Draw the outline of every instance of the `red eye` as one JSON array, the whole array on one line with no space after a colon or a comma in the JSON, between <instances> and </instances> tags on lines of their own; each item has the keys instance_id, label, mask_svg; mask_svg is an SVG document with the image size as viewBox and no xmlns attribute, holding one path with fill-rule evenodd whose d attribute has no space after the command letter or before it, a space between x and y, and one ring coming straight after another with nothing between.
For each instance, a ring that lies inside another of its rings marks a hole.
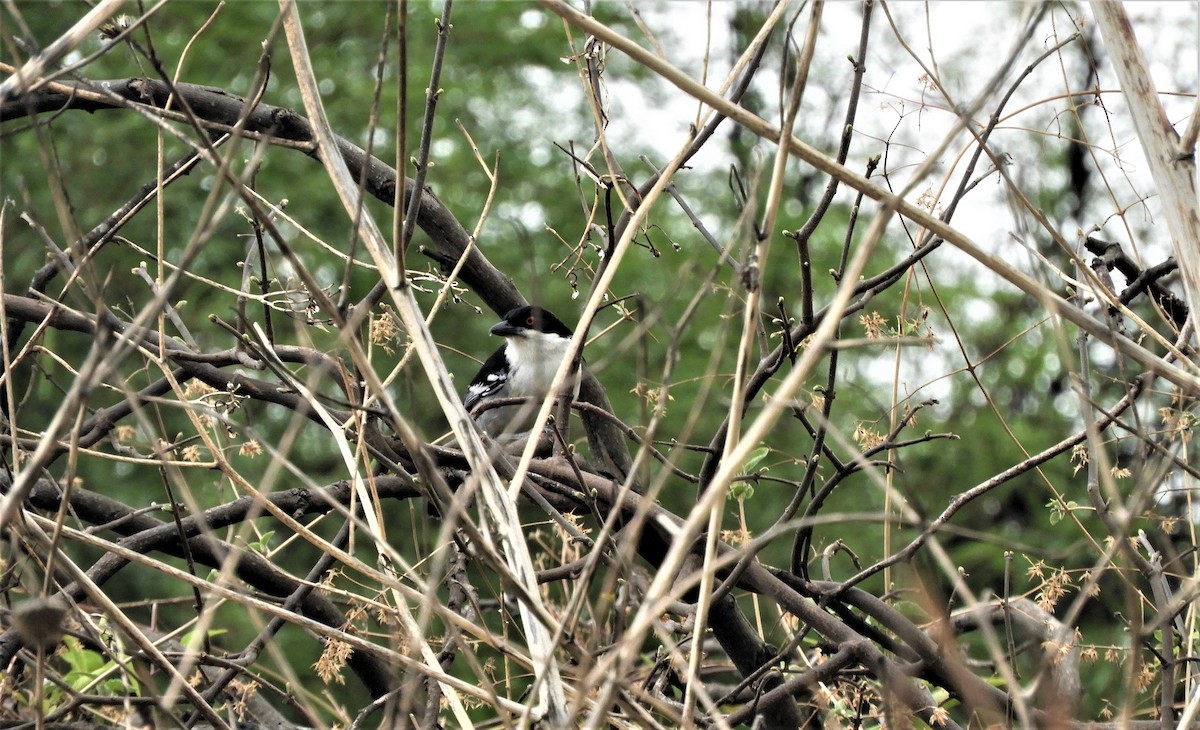
<instances>
[{"instance_id":1,"label":"red eye","mask_svg":"<svg viewBox=\"0 0 1200 730\"><path fill-rule=\"evenodd\" d=\"M529 327L533 327L534 326L536 321L534 317L531 316L526 319L525 325Z\"/></svg>"}]
</instances>

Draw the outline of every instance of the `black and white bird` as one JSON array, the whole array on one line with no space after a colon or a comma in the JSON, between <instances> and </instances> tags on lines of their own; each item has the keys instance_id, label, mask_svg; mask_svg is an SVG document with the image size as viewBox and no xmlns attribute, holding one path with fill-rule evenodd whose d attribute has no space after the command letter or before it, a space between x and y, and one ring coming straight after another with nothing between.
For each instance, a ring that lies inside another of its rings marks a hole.
<instances>
[{"instance_id":1,"label":"black and white bird","mask_svg":"<svg viewBox=\"0 0 1200 730\"><path fill-rule=\"evenodd\" d=\"M502 320L490 329L491 334L504 337L506 342L487 359L472 380L463 399L466 410L470 412L486 401L507 398L526 398L524 403L486 409L475 415L475 421L482 432L494 439L509 439L526 436L542 403L549 395L554 376L568 349L572 331L550 311L536 306L524 306L511 310ZM577 393L578 382L573 387Z\"/></svg>"}]
</instances>

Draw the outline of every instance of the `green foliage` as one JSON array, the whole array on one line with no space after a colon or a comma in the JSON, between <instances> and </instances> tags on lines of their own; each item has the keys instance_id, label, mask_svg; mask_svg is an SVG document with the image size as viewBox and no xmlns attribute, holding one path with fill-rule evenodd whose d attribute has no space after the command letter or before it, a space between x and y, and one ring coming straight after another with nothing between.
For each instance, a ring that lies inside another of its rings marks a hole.
<instances>
[{"instance_id":1,"label":"green foliage","mask_svg":"<svg viewBox=\"0 0 1200 730\"><path fill-rule=\"evenodd\" d=\"M87 648L75 637L68 636L64 640L64 648L57 656L66 667L61 676L64 688L54 683L43 684L40 713L46 715L62 709L72 701L76 692L97 697L142 697L142 689L139 682L131 676L129 657L125 655L121 664L108 658L103 653ZM32 702L33 698L23 693L18 693L12 698L26 706Z\"/></svg>"},{"instance_id":2,"label":"green foliage","mask_svg":"<svg viewBox=\"0 0 1200 730\"><path fill-rule=\"evenodd\" d=\"M127 667L120 666L116 662L93 650L85 649L79 641L73 637L67 637L64 642L66 649L61 655L69 670L62 676L69 687L80 692L96 693L105 696L142 696L139 683L128 676Z\"/></svg>"},{"instance_id":3,"label":"green foliage","mask_svg":"<svg viewBox=\"0 0 1200 730\"><path fill-rule=\"evenodd\" d=\"M735 468L725 517L749 538L764 534L792 506L798 519L820 516L803 559L812 576L843 580L926 535L929 521L956 510L935 533L958 575L920 553L896 574L882 572L858 586L880 596L909 591L898 603L916 625L940 619L965 585L983 594L1027 592L1050 611L1074 599L1110 535L1084 490L1090 441L958 505L959 497L1084 427L1087 401L1109 405L1127 392L1134 364L1113 358L1082 367L1076 332L1048 316L1043 301L1015 290L945 246L889 284L857 296L833 350L823 350L780 418ZM437 88L429 89L442 4L414 3L407 18L407 87L400 91L394 8L382 2L303 2L298 9L332 129L411 175L429 94L436 95L425 181L524 295L573 323L597 273L628 187L642 185L689 137L687 113L656 129L644 111L679 102L671 89L622 54L590 46L586 35L533 5L510 3L456 4ZM685 517L703 495L695 481L721 453L742 343L753 371L779 346L778 369L744 405L747 424L773 402L787 372L812 343L784 341L832 298L878 207L843 186L809 239L798 239L830 179L811 165L789 161L773 230L760 232L776 148L728 121L673 183L674 191L712 232L711 242L670 195L654 203L608 291L585 354L621 421L668 457L674 472L648 457L637 476L664 509ZM313 306L296 269L307 269L327 296L344 305L360 301L380 279L319 164L301 151L243 140L218 149L236 175L245 175L296 258L289 262L208 163L171 185L71 277L61 272L45 295L79 312L133 320L177 265L188 273L168 298L189 331L164 317L149 323L211 355L246 345L233 330L270 329L276 343L327 355L352 371L351 341L361 342L417 438L433 439L448 429L442 409L388 309L344 334ZM368 566L383 560L360 532L376 516L391 539L385 582L346 569L321 586L347 615L348 627L391 648L419 638L381 607L415 600L391 584L428 586L431 603L447 604L454 585L442 574L445 546L432 543L442 523L417 506L359 502L386 471L376 453L356 451L353 475L325 422L238 391L201 388L194 381L144 399L111 437L61 460L47 474L134 506L158 504L181 519L247 494L313 489L357 476L356 532L344 550ZM160 126L136 112L52 113L0 136L5 210L0 258L6 294L24 294L35 271L108 217L202 135L183 122ZM68 61L100 53L77 71L86 79L166 76L250 96L269 64L262 102L300 111L302 105L275 4L167 2L130 38L138 47L91 38ZM608 551L594 564L562 525L529 535L541 554L597 570L580 592L597 614L572 617L571 641L584 635L576 663L615 646L656 566L631 581ZM8 378L21 434L44 434L90 353L108 352L111 333L89 337L48 327ZM485 677L519 697L529 684L506 662L518 613L503 602L510 587L482 562L461 572L492 601L478 611L478 635L465 634L471 658L448 663L461 680ZM292 525L310 513L254 518L205 532L303 576L347 516ZM854 37L830 38L813 67L796 136L831 154L839 151L851 78ZM429 326L460 389L494 345L485 298L457 285ZM853 129L849 168L882 157L881 185L901 188L909 168L900 151L933 149L916 118L945 111L925 102L896 114L896 138ZM775 124L795 70L796 33L774 32L761 77L739 104ZM89 397L82 418L120 405L164 376L163 355L146 347L120 361ZM76 691L141 693L136 681L109 677L125 666L70 639L60 656L67 685ZM156 609L155 618L181 623L195 618L189 589L137 565L109 589L118 601L188 600ZM1045 134L1031 147L1041 166L1024 190L1058 222L1074 211L1058 139ZM248 365L227 370L276 383L280 394L310 388L328 408L359 407L312 361L286 363L286 373ZM1113 617L1131 595L1107 577L1076 623L1089 644L1133 652ZM348 675L331 640L320 659L308 634L290 627L277 638L285 650L255 668L285 686L295 666L319 663L331 677ZM893 268L925 240L910 220L891 218L862 275L865 280ZM34 45L45 46L91 6L67 2L18 5ZM419 231L406 259L420 306L432 312L448 268L422 256L433 240ZM713 54L725 62L759 31L768 9L742 3L729 14L731 48ZM236 606L225 605L209 640L242 647L262 630ZM1155 444L1144 420L1101 443L1122 466ZM1164 391L1145 397L1139 419L1166 407L1179 445L1190 436L1195 415ZM369 701L357 684L297 711L326 720ZM592 52L603 62L603 116L588 103L576 62ZM801 546L792 532L762 548L753 564L788 567ZM1094 708L1123 681L1114 661L1094 671L1084 695ZM596 3L596 19L636 38L640 26L623 5ZM1068 253L1037 238L1035 273L1054 281L1048 261L1074 272ZM782 618L757 616L762 638L784 646L793 637ZM211 581L222 572L182 556L162 560ZM576 587L555 582L545 589L555 607L577 600ZM596 460L574 420L571 446L586 469ZM371 198L364 207L388 231L398 211ZM825 711L857 723L861 711L839 694ZM598 117L607 149L626 176L615 181L598 144ZM405 148L397 151L397 98L405 93ZM673 49L688 31L665 27L654 39ZM1146 322L1162 322L1144 297L1130 305ZM579 520L594 538L601 514L588 505ZM962 700L938 687L933 698L957 713ZM449 632L456 619L435 615L426 633ZM742 337L743 311L755 296L754 330ZM1095 377L1086 399L1073 388L1081 370ZM50 689L41 711L58 710L66 698ZM876 90L888 103L911 104L902 91ZM496 719L495 707L471 708L480 723ZM971 76L953 67L945 80L967 84ZM436 473L468 479L460 462ZM245 283L266 302L238 300ZM429 490L428 473L412 468L414 482ZM357 447L361 431L338 424ZM81 563L94 555L72 545ZM917 141L900 138L912 123Z\"/></svg>"}]
</instances>

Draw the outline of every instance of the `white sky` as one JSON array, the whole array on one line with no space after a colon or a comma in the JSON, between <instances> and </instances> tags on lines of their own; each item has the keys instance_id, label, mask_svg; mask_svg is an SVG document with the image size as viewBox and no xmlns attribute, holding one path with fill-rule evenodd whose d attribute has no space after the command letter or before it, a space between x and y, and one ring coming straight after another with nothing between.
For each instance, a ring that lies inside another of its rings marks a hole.
<instances>
[{"instance_id":1,"label":"white sky","mask_svg":"<svg viewBox=\"0 0 1200 730\"><path fill-rule=\"evenodd\" d=\"M872 26L872 38L850 167L861 170L866 157L882 151L881 138L892 138L892 160L909 153L909 163L919 162L941 139L954 121L934 92L922 88L923 70L900 46L884 12L877 5ZM927 66L936 64L959 103L971 100L1011 47L1019 30L1017 15L1024 7L1020 2L900 2L887 5L899 32ZM1160 90L1196 94L1198 61L1197 2L1140 2L1126 3ZM732 3L670 2L655 10L638 7L651 29L660 34L671 62L699 78L709 11L713 17L708 85L716 88L730 68L727 18L734 8ZM1059 133L1054 114L1066 108L1060 101L1043 101L1061 93L1064 73L1073 89L1082 84L1077 67L1065 68L1056 57L1043 62L1006 109L1008 115L1028 104L1038 103L1005 124L1022 134L998 134L992 142L1012 156L1014 178L1037 183L1043 150L1021 142ZM1128 240L1129 232L1103 217L1117 204L1124 208L1152 191L1132 128L1123 125L1122 101L1115 94L1104 97L1115 125L1109 133L1102 109L1084 112L1094 145L1120 153L1123 169L1118 174L1117 201L1097 199L1098 206L1082 224L1108 224L1101 235ZM625 104L641 113L614 113L611 132L621 134L621 122L637 126L632 135L652 135L665 156L678 149L697 105L677 92L661 107L645 103L642 90L624 87L612 95L614 106ZM853 2L826 3L814 74L828 69L849 81L847 56L856 53L861 21L860 4ZM971 195L955 220L982 243L1007 244L1012 225L1003 191L992 185L994 195ZM1015 68L1020 71L1035 55L1073 32L1060 10L1053 23L1044 19ZM1183 129L1194 102L1190 97L1163 97L1171 118ZM1091 29L1101 52L1102 87L1114 90L1115 82L1103 54L1098 31ZM815 79L805 99L805 109L821 109L820 79ZM695 165L728 165L722 155L700 156ZM840 124L844 108L818 111ZM1067 63L1078 64L1079 51L1073 48L1063 53ZM966 139L952 147L946 165L967 145ZM800 37L809 13L806 6L796 34ZM992 107L986 104L981 115L982 122ZM970 220L986 221L986 225L970 226ZM917 114L923 100L930 107ZM1139 215L1132 224L1150 220Z\"/></svg>"},{"instance_id":2,"label":"white sky","mask_svg":"<svg viewBox=\"0 0 1200 730\"><path fill-rule=\"evenodd\" d=\"M894 188L905 185L907 173L938 145L956 120L937 93L922 84L923 69L897 42L897 33L927 67L937 67L956 103L968 103L994 73L1016 41L1023 4L1003 2L889 3L895 31L878 5L874 14L865 80L849 167L864 170L866 157L883 152L886 138ZM1148 264L1160 263L1171 252L1164 225L1159 224L1154 189L1119 93L1104 94L1104 107L1087 104L1082 118L1095 151L1092 200L1080 220L1051 220L1066 241L1078 243L1080 230L1100 225L1099 236L1129 246L1131 239ZM1078 40L1060 54L1041 62L1004 110L1008 117L991 140L994 146L1012 157L1008 172L1024 190L1061 188L1068 184L1060 169L1049 169L1040 162L1049 153L1062 155L1068 130L1062 90L1083 88L1082 43ZM1162 96L1170 117L1181 131L1193 110L1198 83L1198 4L1194 2L1126 3L1160 91L1180 94ZM963 200L952 223L977 243L1060 290L1064 287L1024 245L1031 239L1043 244L1049 238L1027 213L1014 206L994 174ZM848 89L851 69L846 57L858 51L862 6L852 2L832 2L825 5L818 51L804 105L811 126L798 134L809 141L832 140L844 114L844 104L822 97L821 84ZM700 78L709 11L713 16L708 86L719 87L731 64L726 18L735 6L727 3L672 2L653 10L638 6L649 27L658 35L672 63ZM609 133L651 138L665 160L682 145L697 104L672 89L666 103L647 103L645 90L622 86L610 75L614 108ZM1001 89L1039 55L1076 31L1059 5L1039 25ZM950 147L929 179L912 193L910 200L948 180L947 196L958 183L957 154L971 151L970 137L963 135ZM952 368L958 353L945 350L943 363L932 362L927 353L913 359L906 386L915 387ZM1071 5L1099 52L1100 88L1114 90L1118 87L1087 6ZM715 144L693 162L695 167L726 171L730 161ZM936 265L983 273L978 264L955 252L942 250ZM729 234L729 216L705 216L706 225L720 238ZM985 123L999 96L992 97L976 118ZM806 5L794 36L801 43L808 10ZM959 312L962 318L985 320L992 312ZM992 276L985 276L980 286L1000 286ZM976 170L976 176L990 167L984 160ZM842 201L854 194L842 186ZM773 147L764 143L764 155L773 154Z\"/></svg>"}]
</instances>

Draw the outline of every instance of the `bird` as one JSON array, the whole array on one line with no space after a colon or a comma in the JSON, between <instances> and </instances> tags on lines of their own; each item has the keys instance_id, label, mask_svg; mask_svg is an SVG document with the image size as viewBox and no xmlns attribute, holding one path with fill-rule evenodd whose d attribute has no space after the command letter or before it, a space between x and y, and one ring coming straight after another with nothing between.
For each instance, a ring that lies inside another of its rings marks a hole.
<instances>
[{"instance_id":1,"label":"bird","mask_svg":"<svg viewBox=\"0 0 1200 730\"><path fill-rule=\"evenodd\" d=\"M526 403L490 408L473 415L475 422L481 431L494 440L506 441L526 438L542 402L549 396L553 379L567 351L573 331L549 310L535 306L522 306L509 311L500 322L491 327L490 334L505 338L506 342L485 361L471 381L463 398L464 406L469 413L488 401L507 398L526 398ZM578 392L578 381L576 377L573 396Z\"/></svg>"}]
</instances>

